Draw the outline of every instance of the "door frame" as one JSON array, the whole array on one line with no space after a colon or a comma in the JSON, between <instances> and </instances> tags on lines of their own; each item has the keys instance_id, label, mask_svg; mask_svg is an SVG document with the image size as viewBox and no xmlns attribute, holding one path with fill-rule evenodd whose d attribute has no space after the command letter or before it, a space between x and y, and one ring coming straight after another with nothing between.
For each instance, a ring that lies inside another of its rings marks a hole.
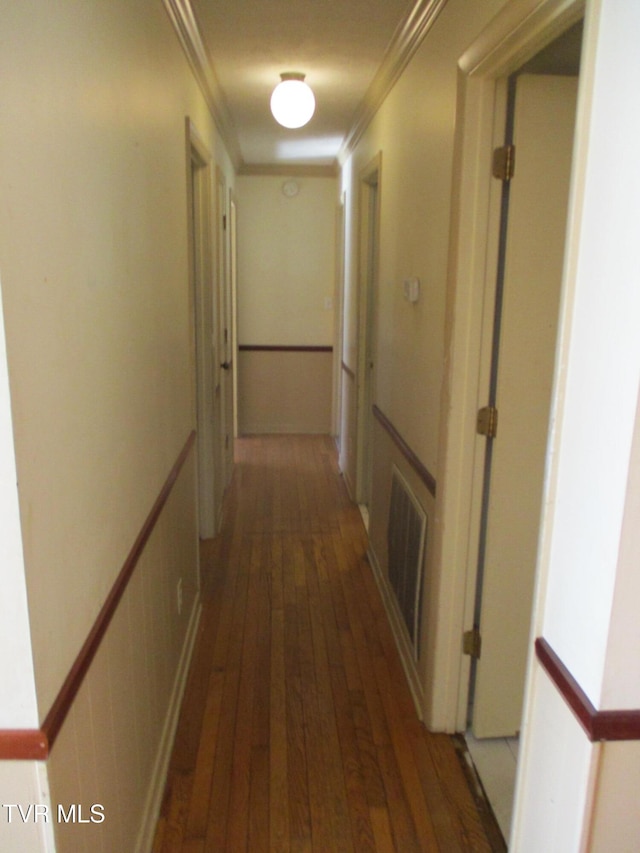
<instances>
[{"instance_id":1,"label":"door frame","mask_svg":"<svg viewBox=\"0 0 640 853\"><path fill-rule=\"evenodd\" d=\"M218 164L215 171L216 186L215 196L216 267L215 286L216 317L215 336L217 341L215 370L220 422L219 450L220 458L220 480L217 492L217 529L221 522L224 494L232 473L234 435L233 374L235 370L235 362L233 350L233 336L229 238L230 233L228 195L226 176Z\"/></svg>"},{"instance_id":2,"label":"door frame","mask_svg":"<svg viewBox=\"0 0 640 853\"><path fill-rule=\"evenodd\" d=\"M359 209L358 214L358 334L356 456L356 501L361 505L368 507L370 500L372 469L372 444L374 392L372 370L370 363L375 351L375 314L380 235L382 156L380 151L360 172L358 186Z\"/></svg>"},{"instance_id":3,"label":"door frame","mask_svg":"<svg viewBox=\"0 0 640 853\"><path fill-rule=\"evenodd\" d=\"M514 181L498 181L503 195L498 285L485 290L495 307L493 317L482 327L490 351L490 378L477 401L477 408L497 405L500 414L496 440L477 435L478 456L483 458L483 472L474 485L481 508L480 534L476 546L477 560L474 625L482 637L482 655L472 659L468 723L476 737L511 736L521 729L526 667L534 601L534 583L538 563L543 489L550 438L551 395L560 330L560 300L568 222L568 197L575 132L575 96L580 74L528 72L526 68L509 78L507 134L495 142L515 145L517 162ZM531 251L529 240L536 241L538 264L522 266L522 250ZM545 146L544 168L528 168L538 145ZM508 473L524 463L528 459L526 485ZM545 214L535 207L535 224L545 228L531 230L532 202L540 190L536 204L544 204ZM535 128L544 115L548 129L542 133ZM500 514L518 509L507 525ZM517 547L508 561L502 548ZM520 342L537 330L524 349ZM528 312L521 313L526 300L530 300ZM545 231L553 223L553 237Z\"/></svg>"},{"instance_id":4,"label":"door frame","mask_svg":"<svg viewBox=\"0 0 640 853\"><path fill-rule=\"evenodd\" d=\"M335 238L336 253L335 268L334 301L333 368L332 419L332 432L336 442L339 454L341 452L342 440L341 430L342 418L342 369L344 338L344 304L345 282L345 230L346 226L345 207L345 196L343 192L336 207L335 224L336 233Z\"/></svg>"},{"instance_id":5,"label":"door frame","mask_svg":"<svg viewBox=\"0 0 640 853\"><path fill-rule=\"evenodd\" d=\"M238 393L237 372L238 360L237 330L237 204L234 190L230 188L228 209L229 223L229 281L231 308L231 340L230 352L233 362L232 378L233 386L233 439L238 438L238 407L237 403Z\"/></svg>"},{"instance_id":6,"label":"door frame","mask_svg":"<svg viewBox=\"0 0 640 853\"><path fill-rule=\"evenodd\" d=\"M186 118L186 135L189 266L190 318L192 362L192 418L197 427L198 526L200 539L211 538L215 533L215 490L216 474L214 452L213 400L214 396L214 353L211 344L213 332L213 236L211 218L212 186L212 157L191 120Z\"/></svg>"},{"instance_id":7,"label":"door frame","mask_svg":"<svg viewBox=\"0 0 640 853\"><path fill-rule=\"evenodd\" d=\"M499 107L506 96L506 77L584 15L584 0L512 0L488 25L458 60L458 102L454 151L452 203L445 326L445 351L448 362L442 385L438 483L440 520L435 544L438 581L438 614L433 665L430 671L424 719L432 730L465 731L471 658L462 654L462 634L472 628L477 570L477 552L480 517L480 496L474 486L483 467L484 444L475 440L478 397L488 372L487 354L482 350L482 329L492 305L490 290L495 287L499 220L500 186L491 176L490 164L496 129L495 115L506 115Z\"/></svg>"}]
</instances>

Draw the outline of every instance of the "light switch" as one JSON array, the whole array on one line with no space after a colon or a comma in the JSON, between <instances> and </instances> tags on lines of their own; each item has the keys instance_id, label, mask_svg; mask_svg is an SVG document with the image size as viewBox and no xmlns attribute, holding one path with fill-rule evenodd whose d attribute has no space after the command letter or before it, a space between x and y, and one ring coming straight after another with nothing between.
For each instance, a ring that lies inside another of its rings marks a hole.
<instances>
[{"instance_id":1,"label":"light switch","mask_svg":"<svg viewBox=\"0 0 640 853\"><path fill-rule=\"evenodd\" d=\"M415 277L404 280L404 293L405 299L411 303L417 303L420 295L420 280L416 277Z\"/></svg>"}]
</instances>

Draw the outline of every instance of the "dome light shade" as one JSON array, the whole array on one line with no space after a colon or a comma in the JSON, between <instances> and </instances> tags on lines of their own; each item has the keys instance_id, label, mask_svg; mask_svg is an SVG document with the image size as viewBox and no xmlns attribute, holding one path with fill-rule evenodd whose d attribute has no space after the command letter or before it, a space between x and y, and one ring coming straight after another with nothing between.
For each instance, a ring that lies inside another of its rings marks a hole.
<instances>
[{"instance_id":1,"label":"dome light shade","mask_svg":"<svg viewBox=\"0 0 640 853\"><path fill-rule=\"evenodd\" d=\"M306 75L296 72L281 73L281 81L274 89L270 100L271 111L276 121L284 127L292 129L304 126L311 118L315 109L315 97L310 87L304 81Z\"/></svg>"}]
</instances>

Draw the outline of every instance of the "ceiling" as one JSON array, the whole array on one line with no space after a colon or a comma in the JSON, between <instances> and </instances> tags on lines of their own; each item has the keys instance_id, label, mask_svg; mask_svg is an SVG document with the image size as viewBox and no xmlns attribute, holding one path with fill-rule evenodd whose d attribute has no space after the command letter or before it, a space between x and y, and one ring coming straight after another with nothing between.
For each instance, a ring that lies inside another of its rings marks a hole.
<instances>
[{"instance_id":1,"label":"ceiling","mask_svg":"<svg viewBox=\"0 0 640 853\"><path fill-rule=\"evenodd\" d=\"M445 0L250 0L189 0L164 0L170 13L189 42L187 50L208 89L214 114L239 169L247 171L261 167L287 164L331 169L350 134L372 114L408 59L420 32L444 5ZM289 131L277 125L269 110L270 94L285 70L303 72L316 97L316 112L307 127Z\"/></svg>"}]
</instances>

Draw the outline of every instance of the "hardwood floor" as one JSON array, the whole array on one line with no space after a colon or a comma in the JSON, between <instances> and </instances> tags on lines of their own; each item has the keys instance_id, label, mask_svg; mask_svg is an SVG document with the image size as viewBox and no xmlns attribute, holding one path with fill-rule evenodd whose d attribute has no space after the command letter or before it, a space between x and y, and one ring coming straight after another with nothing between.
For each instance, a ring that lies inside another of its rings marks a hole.
<instances>
[{"instance_id":1,"label":"hardwood floor","mask_svg":"<svg viewBox=\"0 0 640 853\"><path fill-rule=\"evenodd\" d=\"M335 449L329 437L273 436L238 440L236 470L227 496L222 534L202 544L203 612L171 761L166 790L154 844L154 853L210 851L236 853L360 851L487 851L505 849L470 790L454 741L446 735L430 735L418 721L375 582L365 557L366 536L358 508L350 502L337 468Z\"/></svg>"}]
</instances>

